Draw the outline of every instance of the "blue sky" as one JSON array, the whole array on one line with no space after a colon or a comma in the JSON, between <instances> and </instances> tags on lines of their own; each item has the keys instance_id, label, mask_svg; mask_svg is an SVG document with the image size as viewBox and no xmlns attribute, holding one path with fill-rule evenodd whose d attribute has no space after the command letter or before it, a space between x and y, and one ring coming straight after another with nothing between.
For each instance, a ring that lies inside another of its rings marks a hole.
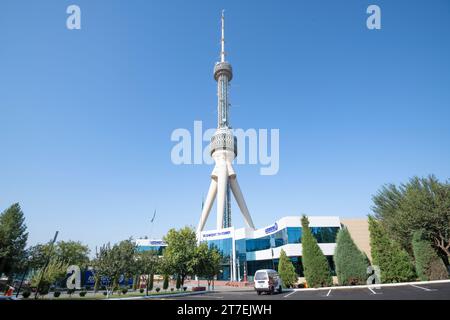
<instances>
[{"instance_id":1,"label":"blue sky","mask_svg":"<svg viewBox=\"0 0 450 320\"><path fill-rule=\"evenodd\" d=\"M192 129L194 120L202 120L205 127L214 127L216 119L216 84L212 76L213 63L219 58L220 10L226 8L228 59L235 69L231 90L231 123L236 128L275 128L280 130L280 170L276 176L261 176L257 165L235 166L243 193L257 227L264 226L285 215L338 215L344 217L364 216L370 213L371 197L383 183L401 183L412 176L433 174L444 180L450 177L450 4L447 0L423 1L330 1L161 1L76 0L34 1L11 0L0 3L0 209L18 201L25 212L30 244L48 241L58 229L62 240L80 240L93 248L97 245L151 234L150 218L156 208L157 215L151 236L160 237L171 227L196 226L200 215L202 197L206 195L212 165L177 166L171 163L170 152L175 143L169 138L175 128ZM82 12L82 30L66 30L66 7L71 4L79 5ZM373 31L366 29L366 8L371 4L380 5L382 14L382 29ZM239 211L233 202L233 221L236 226L244 226ZM214 208L206 227L215 227Z\"/></svg>"}]
</instances>

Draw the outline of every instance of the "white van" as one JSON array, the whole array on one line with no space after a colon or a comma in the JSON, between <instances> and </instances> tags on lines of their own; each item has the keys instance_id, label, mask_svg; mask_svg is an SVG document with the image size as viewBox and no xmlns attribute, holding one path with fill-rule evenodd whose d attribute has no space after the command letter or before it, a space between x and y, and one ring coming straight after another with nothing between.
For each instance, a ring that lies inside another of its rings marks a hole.
<instances>
[{"instance_id":1,"label":"white van","mask_svg":"<svg viewBox=\"0 0 450 320\"><path fill-rule=\"evenodd\" d=\"M262 292L267 292L272 295L276 289L280 294L282 291L282 281L280 277L276 271L271 269L263 269L261 270L257 270L254 277L254 287L258 295Z\"/></svg>"}]
</instances>

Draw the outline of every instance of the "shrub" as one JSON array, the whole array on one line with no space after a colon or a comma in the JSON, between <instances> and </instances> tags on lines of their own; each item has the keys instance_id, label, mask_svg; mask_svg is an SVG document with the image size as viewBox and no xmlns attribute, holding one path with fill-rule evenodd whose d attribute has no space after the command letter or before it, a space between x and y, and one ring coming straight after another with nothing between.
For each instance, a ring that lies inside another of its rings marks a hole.
<instances>
[{"instance_id":1,"label":"shrub","mask_svg":"<svg viewBox=\"0 0 450 320\"><path fill-rule=\"evenodd\" d=\"M142 289L141 287L139 290L140 293L143 293L144 291L143 287Z\"/></svg>"},{"instance_id":2,"label":"shrub","mask_svg":"<svg viewBox=\"0 0 450 320\"><path fill-rule=\"evenodd\" d=\"M59 291L55 291L53 295L56 299L57 298L61 295L61 292Z\"/></svg>"},{"instance_id":3,"label":"shrub","mask_svg":"<svg viewBox=\"0 0 450 320\"><path fill-rule=\"evenodd\" d=\"M103 295L106 296L107 296L107 291L103 291Z\"/></svg>"},{"instance_id":4,"label":"shrub","mask_svg":"<svg viewBox=\"0 0 450 320\"><path fill-rule=\"evenodd\" d=\"M422 281L436 280L447 279L448 275L446 268L442 260L438 255L428 240L424 238L423 231L417 231L413 233L412 246L414 254L416 270L417 274Z\"/></svg>"},{"instance_id":5,"label":"shrub","mask_svg":"<svg viewBox=\"0 0 450 320\"><path fill-rule=\"evenodd\" d=\"M160 291L160 288L158 287L156 287L155 291L158 292Z\"/></svg>"},{"instance_id":6,"label":"shrub","mask_svg":"<svg viewBox=\"0 0 450 320\"><path fill-rule=\"evenodd\" d=\"M367 263L364 255L357 247L350 235L349 231L346 229L342 229L337 233L336 249L335 247L334 259L338 281L340 285L351 285L364 284L367 278Z\"/></svg>"},{"instance_id":7,"label":"shrub","mask_svg":"<svg viewBox=\"0 0 450 320\"><path fill-rule=\"evenodd\" d=\"M173 286L171 289L170 287L170 291L173 292L174 290Z\"/></svg>"},{"instance_id":8,"label":"shrub","mask_svg":"<svg viewBox=\"0 0 450 320\"><path fill-rule=\"evenodd\" d=\"M127 288L123 288L121 291L123 295L124 294L125 295L128 291L128 289Z\"/></svg>"},{"instance_id":9,"label":"shrub","mask_svg":"<svg viewBox=\"0 0 450 320\"><path fill-rule=\"evenodd\" d=\"M80 297L84 297L87 293L87 291L80 291L79 293Z\"/></svg>"},{"instance_id":10,"label":"shrub","mask_svg":"<svg viewBox=\"0 0 450 320\"><path fill-rule=\"evenodd\" d=\"M284 250L282 249L281 249L278 267L278 272L283 283L286 287L290 287L294 286L297 281L297 273L296 275L294 266L291 261L287 256Z\"/></svg>"},{"instance_id":11,"label":"shrub","mask_svg":"<svg viewBox=\"0 0 450 320\"><path fill-rule=\"evenodd\" d=\"M26 292L25 290L22 294L23 298L27 299L28 298L30 297L31 293L28 289Z\"/></svg>"},{"instance_id":12,"label":"shrub","mask_svg":"<svg viewBox=\"0 0 450 320\"><path fill-rule=\"evenodd\" d=\"M169 286L169 277L170 276L166 275L164 276L163 289L163 290L167 290Z\"/></svg>"},{"instance_id":13,"label":"shrub","mask_svg":"<svg viewBox=\"0 0 450 320\"><path fill-rule=\"evenodd\" d=\"M381 273L381 282L386 283L404 282L415 279L415 274L412 263L408 254L397 242L389 238L386 231L379 221L369 215L369 222L370 242L373 261L373 265L379 266Z\"/></svg>"},{"instance_id":14,"label":"shrub","mask_svg":"<svg viewBox=\"0 0 450 320\"><path fill-rule=\"evenodd\" d=\"M302 260L303 258L304 274L309 287L315 287L328 286L332 285L332 278L327 259L320 248L309 227L309 222L307 217L304 214L301 220L302 226L302 236L301 240L303 253Z\"/></svg>"},{"instance_id":15,"label":"shrub","mask_svg":"<svg viewBox=\"0 0 450 320\"><path fill-rule=\"evenodd\" d=\"M183 291L186 291L187 289L187 287L185 285L183 288Z\"/></svg>"}]
</instances>

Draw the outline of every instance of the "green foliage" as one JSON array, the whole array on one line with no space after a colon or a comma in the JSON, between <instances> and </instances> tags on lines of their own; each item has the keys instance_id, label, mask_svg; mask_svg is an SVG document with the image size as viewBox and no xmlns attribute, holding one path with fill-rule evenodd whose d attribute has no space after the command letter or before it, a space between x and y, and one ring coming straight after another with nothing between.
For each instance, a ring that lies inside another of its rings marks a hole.
<instances>
[{"instance_id":1,"label":"green foliage","mask_svg":"<svg viewBox=\"0 0 450 320\"><path fill-rule=\"evenodd\" d=\"M175 273L181 277L181 283L183 286L185 277L192 271L192 261L195 256L197 241L195 231L191 228L185 227L179 230L171 229L164 238L164 241L168 244L164 252L164 263L166 274L171 274Z\"/></svg>"},{"instance_id":2,"label":"green foliage","mask_svg":"<svg viewBox=\"0 0 450 320\"><path fill-rule=\"evenodd\" d=\"M419 278L423 281L435 280L448 279L448 274L444 264L441 258L437 254L435 250L431 245L429 241L425 238L422 229L414 233L412 242L412 246L414 254L416 271Z\"/></svg>"},{"instance_id":3,"label":"green foliage","mask_svg":"<svg viewBox=\"0 0 450 320\"><path fill-rule=\"evenodd\" d=\"M129 240L125 240L111 247L110 244L103 245L97 253L96 257L93 262L94 269L98 277L104 276L109 278L111 280L108 287L113 289L117 287L117 283L121 275L124 275L127 280L136 273L138 268L138 263L135 258L136 252L136 246L130 238Z\"/></svg>"},{"instance_id":4,"label":"green foliage","mask_svg":"<svg viewBox=\"0 0 450 320\"><path fill-rule=\"evenodd\" d=\"M278 272L282 280L284 286L288 287L292 287L296 284L297 280L297 275L295 272L295 268L291 261L287 256L284 250L282 249L280 253L280 255L278 267Z\"/></svg>"},{"instance_id":5,"label":"green foliage","mask_svg":"<svg viewBox=\"0 0 450 320\"><path fill-rule=\"evenodd\" d=\"M88 256L90 251L87 245L82 244L81 242L75 241L60 241L54 245L53 249L51 253L53 257L70 265L77 265L82 269L87 267L89 263L89 258ZM50 242L45 244L38 244L28 249L28 254L31 258L30 261L30 267L34 269L38 269L43 267L47 260L51 250L51 246Z\"/></svg>"},{"instance_id":6,"label":"green foliage","mask_svg":"<svg viewBox=\"0 0 450 320\"><path fill-rule=\"evenodd\" d=\"M59 291L55 291L53 295L56 299L57 298L61 295L61 292Z\"/></svg>"},{"instance_id":7,"label":"green foliage","mask_svg":"<svg viewBox=\"0 0 450 320\"><path fill-rule=\"evenodd\" d=\"M308 218L303 214L301 221L302 225L302 237L301 241L302 245L302 255L304 270L304 274L309 287L315 287L328 286L332 285L332 279L331 274L327 260L310 230Z\"/></svg>"},{"instance_id":8,"label":"green foliage","mask_svg":"<svg viewBox=\"0 0 450 320\"><path fill-rule=\"evenodd\" d=\"M381 273L381 280L383 283L402 282L409 281L415 279L415 275L412 263L408 254L396 241L389 238L386 231L381 223L371 216L369 216L369 221L370 241L373 265L379 266Z\"/></svg>"},{"instance_id":9,"label":"green foliage","mask_svg":"<svg viewBox=\"0 0 450 320\"><path fill-rule=\"evenodd\" d=\"M15 203L0 214L0 277L3 272L8 276L13 273L22 271L25 268L26 254L25 248L28 237L27 228L24 222L25 218L19 204Z\"/></svg>"},{"instance_id":10,"label":"green foliage","mask_svg":"<svg viewBox=\"0 0 450 320\"><path fill-rule=\"evenodd\" d=\"M413 177L408 182L397 187L396 185L390 184L383 186L373 198L374 206L372 208L376 218L382 223L390 237L400 243L402 247L412 255L412 236L415 231L422 230L423 237L430 240L435 247L439 249L442 256L450 257L450 182L441 183L435 176L430 176L426 178Z\"/></svg>"},{"instance_id":11,"label":"green foliage","mask_svg":"<svg viewBox=\"0 0 450 320\"><path fill-rule=\"evenodd\" d=\"M194 255L192 259L189 264L189 269L190 273L209 280L213 279L215 275L219 273L220 269L221 257L219 253L216 248L210 248L206 242L201 242L195 249Z\"/></svg>"},{"instance_id":12,"label":"green foliage","mask_svg":"<svg viewBox=\"0 0 450 320\"><path fill-rule=\"evenodd\" d=\"M334 255L334 260L338 281L340 285L350 285L365 284L367 277L367 257L358 248L351 237L349 231L346 229L341 229L337 235L337 242Z\"/></svg>"},{"instance_id":13,"label":"green foliage","mask_svg":"<svg viewBox=\"0 0 450 320\"><path fill-rule=\"evenodd\" d=\"M80 297L85 297L87 293L86 291L80 291L79 293Z\"/></svg>"},{"instance_id":14,"label":"green foliage","mask_svg":"<svg viewBox=\"0 0 450 320\"><path fill-rule=\"evenodd\" d=\"M39 285L39 294L45 294L49 292L50 286L58 280L63 279L66 275L66 271L69 266L68 264L55 258L52 258L49 263L46 269L42 268L37 271L32 275L31 282L31 286L37 288Z\"/></svg>"},{"instance_id":15,"label":"green foliage","mask_svg":"<svg viewBox=\"0 0 450 320\"><path fill-rule=\"evenodd\" d=\"M161 290L159 287L156 287L155 291L158 292Z\"/></svg>"},{"instance_id":16,"label":"green foliage","mask_svg":"<svg viewBox=\"0 0 450 320\"><path fill-rule=\"evenodd\" d=\"M169 286L169 277L168 275L164 275L163 286L163 290L166 290Z\"/></svg>"},{"instance_id":17,"label":"green foliage","mask_svg":"<svg viewBox=\"0 0 450 320\"><path fill-rule=\"evenodd\" d=\"M181 281L180 276L177 276L176 283L176 288L177 290L180 289L181 285Z\"/></svg>"},{"instance_id":18,"label":"green foliage","mask_svg":"<svg viewBox=\"0 0 450 320\"><path fill-rule=\"evenodd\" d=\"M23 298L27 299L31 295L31 291L27 290L22 293Z\"/></svg>"}]
</instances>

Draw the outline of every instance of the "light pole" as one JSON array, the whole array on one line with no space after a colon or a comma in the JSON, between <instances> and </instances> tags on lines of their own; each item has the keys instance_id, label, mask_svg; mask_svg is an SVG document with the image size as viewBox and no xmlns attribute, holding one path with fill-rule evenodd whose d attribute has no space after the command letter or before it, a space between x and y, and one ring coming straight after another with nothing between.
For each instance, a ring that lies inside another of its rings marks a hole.
<instances>
[{"instance_id":1,"label":"light pole","mask_svg":"<svg viewBox=\"0 0 450 320\"><path fill-rule=\"evenodd\" d=\"M22 278L18 289L16 294L16 298L18 298L19 294L23 284L25 278L28 273L29 269L30 262L32 258L31 254L27 259L27 263L25 271Z\"/></svg>"},{"instance_id":2,"label":"light pole","mask_svg":"<svg viewBox=\"0 0 450 320\"><path fill-rule=\"evenodd\" d=\"M47 261L43 269L42 270L37 286L35 294L35 299L37 299L37 297L39 290L41 281L50 261L54 244L56 241L59 231L56 231L54 238L51 243L48 257Z\"/></svg>"}]
</instances>

